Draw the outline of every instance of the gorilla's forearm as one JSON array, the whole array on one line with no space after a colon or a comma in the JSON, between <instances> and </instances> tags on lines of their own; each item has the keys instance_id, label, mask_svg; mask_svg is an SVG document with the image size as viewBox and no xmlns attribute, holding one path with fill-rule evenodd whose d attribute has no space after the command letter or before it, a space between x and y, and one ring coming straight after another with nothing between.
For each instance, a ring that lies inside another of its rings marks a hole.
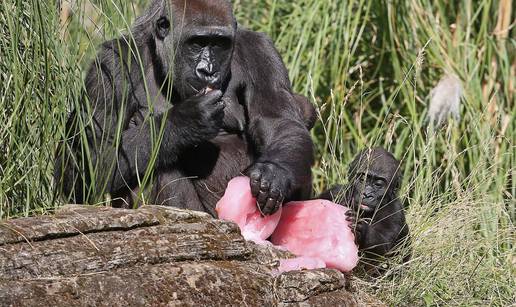
<instances>
[{"instance_id":1,"label":"gorilla's forearm","mask_svg":"<svg viewBox=\"0 0 516 307\"><path fill-rule=\"evenodd\" d=\"M265 118L257 120L250 128L252 138L256 148L257 155L256 163L273 163L287 170L291 173L292 183L292 194L298 194L300 189L306 189L311 186L311 166L314 160L313 145L309 132L301 122L279 117L281 118ZM295 195L298 197L308 197L311 195ZM306 191L301 194L306 194L311 191ZM284 195L289 198L294 195Z\"/></svg>"},{"instance_id":2,"label":"gorilla's forearm","mask_svg":"<svg viewBox=\"0 0 516 307\"><path fill-rule=\"evenodd\" d=\"M271 39L266 34L239 29L237 35L235 52L233 58L232 73L233 77L229 89L238 88L238 84L234 84L233 80L238 80L245 86L242 97L248 121L247 137L254 146L255 164L247 171L251 178L251 186L253 195L257 197L258 203L265 214L273 213L284 200L295 200L309 198L311 193L311 166L313 162L313 144L308 129L312 124L306 122L305 118L309 120L313 117L309 114L312 109L307 99L298 99L293 93L287 70ZM275 203L273 208L266 203ZM308 104L306 108L301 107L304 103Z\"/></svg>"}]
</instances>

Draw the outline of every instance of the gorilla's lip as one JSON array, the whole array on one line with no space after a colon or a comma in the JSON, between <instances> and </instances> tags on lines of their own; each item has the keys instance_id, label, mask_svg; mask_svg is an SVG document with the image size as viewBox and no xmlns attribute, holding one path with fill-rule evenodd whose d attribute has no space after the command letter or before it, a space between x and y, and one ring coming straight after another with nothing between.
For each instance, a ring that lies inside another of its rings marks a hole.
<instances>
[{"instance_id":1,"label":"gorilla's lip","mask_svg":"<svg viewBox=\"0 0 516 307\"><path fill-rule=\"evenodd\" d=\"M209 84L205 86L200 89L198 89L194 86L192 84L188 83L188 84L193 91L198 95L204 95L214 90L218 90L219 88L219 86L215 84Z\"/></svg>"},{"instance_id":2,"label":"gorilla's lip","mask_svg":"<svg viewBox=\"0 0 516 307\"><path fill-rule=\"evenodd\" d=\"M371 206L366 204L362 203L360 206L361 209L366 210L372 210L375 208Z\"/></svg>"}]
</instances>

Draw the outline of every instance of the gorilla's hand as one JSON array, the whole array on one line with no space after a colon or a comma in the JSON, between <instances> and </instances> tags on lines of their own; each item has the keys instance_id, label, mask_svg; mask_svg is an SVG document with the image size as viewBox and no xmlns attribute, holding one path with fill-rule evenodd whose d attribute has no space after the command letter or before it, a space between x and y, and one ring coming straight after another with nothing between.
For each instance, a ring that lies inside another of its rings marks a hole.
<instances>
[{"instance_id":1,"label":"gorilla's hand","mask_svg":"<svg viewBox=\"0 0 516 307\"><path fill-rule=\"evenodd\" d=\"M250 182L252 194L257 200L258 206L263 215L270 215L276 212L281 206L285 198L289 196L291 187L290 174L287 170L273 163L256 163L250 167L247 172L250 178Z\"/></svg>"},{"instance_id":2,"label":"gorilla's hand","mask_svg":"<svg viewBox=\"0 0 516 307\"><path fill-rule=\"evenodd\" d=\"M345 214L346 216L346 220L351 223L350 224L349 226L353 233L355 237L355 243L360 246L364 239L365 239L365 235L369 226L364 220L359 220L357 221L358 218L357 213L352 210L348 210Z\"/></svg>"},{"instance_id":3,"label":"gorilla's hand","mask_svg":"<svg viewBox=\"0 0 516 307\"><path fill-rule=\"evenodd\" d=\"M183 140L187 140L191 143L197 143L214 138L218 133L223 123L224 111L224 104L221 100L223 93L219 90L214 90L207 93L204 92L199 95L190 98L173 107L170 119L173 125L180 130L179 135Z\"/></svg>"}]
</instances>

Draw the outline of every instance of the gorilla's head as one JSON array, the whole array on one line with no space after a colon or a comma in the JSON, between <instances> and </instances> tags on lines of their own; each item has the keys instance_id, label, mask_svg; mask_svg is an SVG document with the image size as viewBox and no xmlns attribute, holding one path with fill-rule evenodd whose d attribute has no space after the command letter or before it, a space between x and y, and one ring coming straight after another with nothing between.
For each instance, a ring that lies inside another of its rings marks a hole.
<instances>
[{"instance_id":1,"label":"gorilla's head","mask_svg":"<svg viewBox=\"0 0 516 307\"><path fill-rule=\"evenodd\" d=\"M195 95L202 94L214 89L224 90L230 77L231 71L231 62L237 25L232 10L231 2L224 0L154 0L145 13L136 22L136 27L145 25L145 30L152 33L147 39L151 40L149 46L154 56L153 61L159 69L157 73L162 75L160 79L165 80L167 76L172 76L173 86L174 93L181 101Z\"/></svg>"},{"instance_id":2,"label":"gorilla's head","mask_svg":"<svg viewBox=\"0 0 516 307\"><path fill-rule=\"evenodd\" d=\"M349 180L351 188L348 192L352 194L351 200L353 208L367 213L372 213L378 208L382 206L387 205L395 199L401 182L400 162L395 159L392 154L382 148L369 148L364 150L356 156L350 166L349 175Z\"/></svg>"}]
</instances>

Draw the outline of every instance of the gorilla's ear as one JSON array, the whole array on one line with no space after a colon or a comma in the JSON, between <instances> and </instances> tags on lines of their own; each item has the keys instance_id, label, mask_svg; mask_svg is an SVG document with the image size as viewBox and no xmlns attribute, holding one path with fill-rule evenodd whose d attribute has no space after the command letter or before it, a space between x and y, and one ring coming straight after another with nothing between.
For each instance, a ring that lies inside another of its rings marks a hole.
<instances>
[{"instance_id":1,"label":"gorilla's ear","mask_svg":"<svg viewBox=\"0 0 516 307\"><path fill-rule=\"evenodd\" d=\"M305 125L308 130L311 130L315 124L317 117L316 110L314 106L309 100L307 97L301 95L295 94L294 93L294 98L296 101L301 110L304 122Z\"/></svg>"},{"instance_id":2,"label":"gorilla's ear","mask_svg":"<svg viewBox=\"0 0 516 307\"><path fill-rule=\"evenodd\" d=\"M162 40L163 39L169 34L170 30L170 23L169 19L165 16L161 17L156 21L155 29L156 27L156 34L158 38Z\"/></svg>"}]
</instances>

